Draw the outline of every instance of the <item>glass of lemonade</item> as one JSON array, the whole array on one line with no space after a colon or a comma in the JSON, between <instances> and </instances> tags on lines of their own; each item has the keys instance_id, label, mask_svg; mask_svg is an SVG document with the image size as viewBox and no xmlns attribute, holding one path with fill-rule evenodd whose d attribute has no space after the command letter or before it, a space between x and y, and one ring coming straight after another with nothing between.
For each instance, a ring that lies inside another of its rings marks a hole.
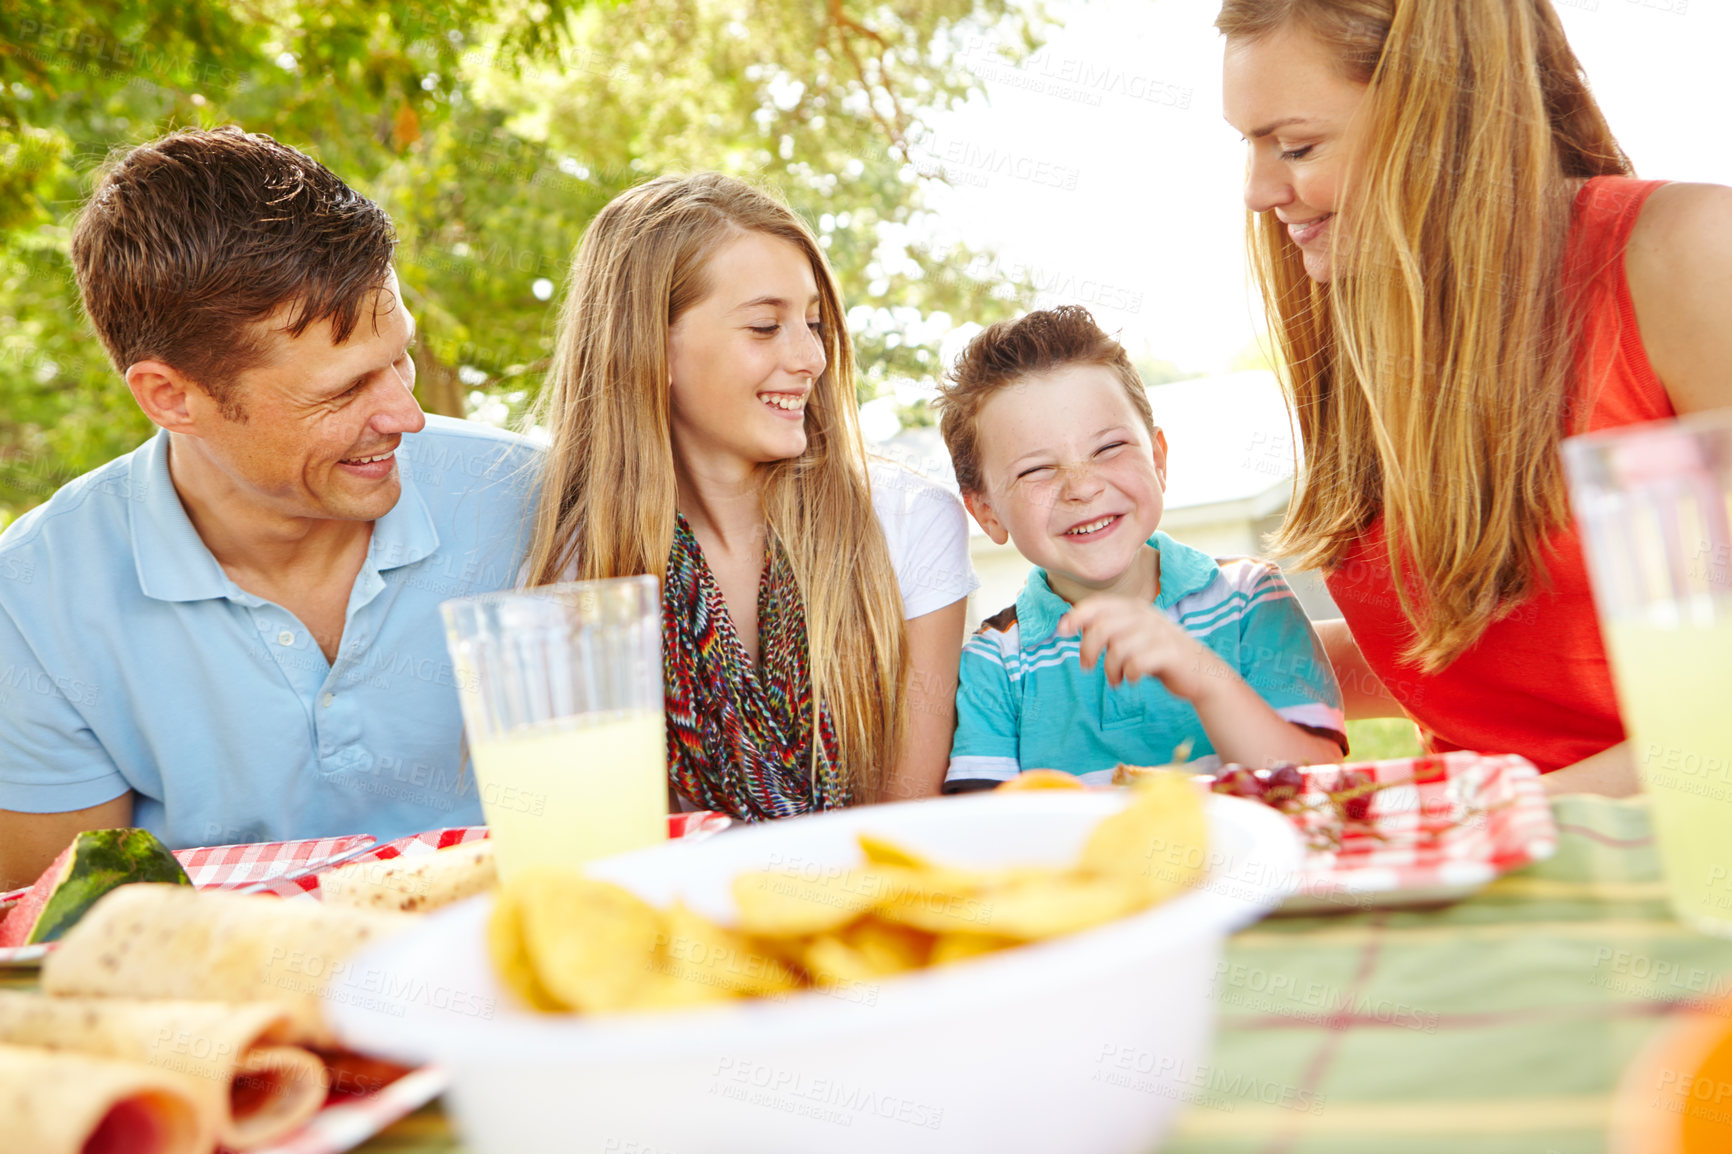
<instances>
[{"instance_id":1,"label":"glass of lemonade","mask_svg":"<svg viewBox=\"0 0 1732 1154\"><path fill-rule=\"evenodd\" d=\"M668 835L659 584L652 575L565 584L447 601L442 606L470 752L502 877L534 865L579 867L590 860L664 841Z\"/></svg>"},{"instance_id":2,"label":"glass of lemonade","mask_svg":"<svg viewBox=\"0 0 1732 1154\"><path fill-rule=\"evenodd\" d=\"M1706 933L1732 937L1732 527L1732 412L1707 414L1567 439L1563 447L1572 500L1631 750L1647 791L1673 908L1681 920Z\"/></svg>"}]
</instances>

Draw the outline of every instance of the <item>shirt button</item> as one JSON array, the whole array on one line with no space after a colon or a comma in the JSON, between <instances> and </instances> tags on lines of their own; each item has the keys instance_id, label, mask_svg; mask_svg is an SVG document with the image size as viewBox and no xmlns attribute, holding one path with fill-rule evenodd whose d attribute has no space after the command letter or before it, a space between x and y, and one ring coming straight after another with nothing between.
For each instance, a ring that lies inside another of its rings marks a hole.
<instances>
[{"instance_id":1,"label":"shirt button","mask_svg":"<svg viewBox=\"0 0 1732 1154\"><path fill-rule=\"evenodd\" d=\"M277 634L277 640L281 646L291 646L294 642L295 638L293 633L287 630L283 630Z\"/></svg>"},{"instance_id":2,"label":"shirt button","mask_svg":"<svg viewBox=\"0 0 1732 1154\"><path fill-rule=\"evenodd\" d=\"M331 706L334 700L334 694L327 692L322 695L320 701L321 705L327 708Z\"/></svg>"}]
</instances>

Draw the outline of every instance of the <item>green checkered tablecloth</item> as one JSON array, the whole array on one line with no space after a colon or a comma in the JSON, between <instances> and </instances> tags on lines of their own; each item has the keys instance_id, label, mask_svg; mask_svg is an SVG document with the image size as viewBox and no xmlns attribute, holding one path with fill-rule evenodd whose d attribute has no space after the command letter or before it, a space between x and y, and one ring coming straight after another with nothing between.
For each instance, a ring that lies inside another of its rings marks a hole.
<instances>
[{"instance_id":1,"label":"green checkered tablecloth","mask_svg":"<svg viewBox=\"0 0 1732 1154\"><path fill-rule=\"evenodd\" d=\"M1606 1150L1613 1092L1631 1058L1670 1015L1732 988L1732 943L1696 934L1670 917L1644 802L1569 796L1554 803L1561 844L1554 858L1503 877L1471 899L1449 907L1264 921L1231 939L1220 981L1221 1025L1212 1065L1167 1149L1171 1154L1308 1153L1567 1154Z\"/></svg>"},{"instance_id":2,"label":"green checkered tablecloth","mask_svg":"<svg viewBox=\"0 0 1732 1154\"><path fill-rule=\"evenodd\" d=\"M1210 1063L1183 1072L1191 1102L1164 1149L1170 1154L1582 1154L1606 1150L1613 1092L1630 1060L1670 1017L1716 993L1732 991L1732 943L1698 935L1672 919L1666 907L1645 803L1570 796L1554 804L1561 835L1557 856L1499 880L1469 900L1440 909L1380 911L1266 920L1231 938L1217 982L1222 1016ZM404 1119L359 1148L369 1154L454 1154L464 1149L436 1104ZM1127 1093L1140 1089L1135 1070L1126 1072Z\"/></svg>"}]
</instances>

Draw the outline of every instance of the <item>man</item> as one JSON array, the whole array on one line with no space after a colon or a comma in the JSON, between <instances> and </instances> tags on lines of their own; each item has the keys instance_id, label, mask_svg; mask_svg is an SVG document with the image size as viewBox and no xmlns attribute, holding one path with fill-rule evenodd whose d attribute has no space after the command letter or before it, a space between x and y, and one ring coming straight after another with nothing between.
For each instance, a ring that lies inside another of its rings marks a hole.
<instances>
[{"instance_id":1,"label":"man","mask_svg":"<svg viewBox=\"0 0 1732 1154\"><path fill-rule=\"evenodd\" d=\"M525 544L534 451L520 437L423 414L412 394L414 325L391 265L395 236L386 214L307 156L267 138L230 129L178 132L128 152L104 172L75 226L71 253L88 315L136 401L160 432L137 450L73 481L0 535L0 889L29 882L80 830L140 824L175 847L367 832L381 838L482 820L474 779L463 763L458 701L437 607L441 600L510 586Z\"/></svg>"}]
</instances>

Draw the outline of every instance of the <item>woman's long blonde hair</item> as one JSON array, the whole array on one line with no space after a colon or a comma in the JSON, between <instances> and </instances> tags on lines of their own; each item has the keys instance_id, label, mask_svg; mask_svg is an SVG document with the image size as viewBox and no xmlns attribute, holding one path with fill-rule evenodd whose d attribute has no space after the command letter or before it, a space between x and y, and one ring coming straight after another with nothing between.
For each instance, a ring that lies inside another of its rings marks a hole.
<instances>
[{"instance_id":1,"label":"woman's long blonde hair","mask_svg":"<svg viewBox=\"0 0 1732 1154\"><path fill-rule=\"evenodd\" d=\"M1402 655L1429 673L1443 668L1536 587L1548 537L1570 518L1557 446L1582 395L1571 393L1577 316L1562 281L1574 179L1632 171L1592 96L1549 0L1225 0L1216 25L1230 43L1254 41L1291 25L1306 30L1334 53L1344 77L1369 86L1359 112L1364 145L1350 164L1345 210L1334 219L1334 278L1324 286L1307 277L1300 252L1272 211L1249 214L1249 246L1305 453L1305 465L1289 515L1270 547L1306 567L1334 568L1381 512L1397 594L1416 635Z\"/></svg>"},{"instance_id":2,"label":"woman's long blonde hair","mask_svg":"<svg viewBox=\"0 0 1732 1154\"><path fill-rule=\"evenodd\" d=\"M817 283L827 367L817 379L805 411L806 451L797 458L763 465L761 479L766 530L787 556L804 602L814 704L829 707L843 767L856 801L882 797L885 767L897 757L905 724L906 641L898 583L870 499L865 450L857 418L852 347L835 278L809 228L773 196L727 176L703 173L652 180L616 197L593 219L578 248L563 306L549 383L534 416L553 436L540 472L540 500L528 567L531 585L649 573L665 579L675 529L676 489L669 381L669 330L675 320L712 291L706 276L709 259L726 241L752 231L784 240L804 252ZM813 717L814 765L820 743Z\"/></svg>"}]
</instances>

